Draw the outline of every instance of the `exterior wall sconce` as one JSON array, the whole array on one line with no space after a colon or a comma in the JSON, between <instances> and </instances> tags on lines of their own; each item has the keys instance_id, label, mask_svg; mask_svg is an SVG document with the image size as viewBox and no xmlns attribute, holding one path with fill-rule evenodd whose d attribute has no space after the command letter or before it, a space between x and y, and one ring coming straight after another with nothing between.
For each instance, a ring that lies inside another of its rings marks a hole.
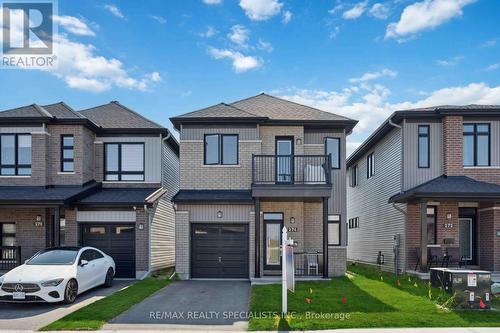
<instances>
[{"instance_id":1,"label":"exterior wall sconce","mask_svg":"<svg viewBox=\"0 0 500 333\"><path fill-rule=\"evenodd\" d=\"M217 218L222 218L223 216L223 212L222 211L218 211L217 214Z\"/></svg>"},{"instance_id":2,"label":"exterior wall sconce","mask_svg":"<svg viewBox=\"0 0 500 333\"><path fill-rule=\"evenodd\" d=\"M296 140L296 144L299 145L303 144L302 143L302 138L297 138Z\"/></svg>"},{"instance_id":3,"label":"exterior wall sconce","mask_svg":"<svg viewBox=\"0 0 500 333\"><path fill-rule=\"evenodd\" d=\"M141 223L138 225L138 229L141 230L145 229L144 228L144 224L142 223Z\"/></svg>"},{"instance_id":4,"label":"exterior wall sconce","mask_svg":"<svg viewBox=\"0 0 500 333\"><path fill-rule=\"evenodd\" d=\"M446 219L449 220L453 219L452 218L452 214L451 213L447 213L446 215Z\"/></svg>"},{"instance_id":5,"label":"exterior wall sconce","mask_svg":"<svg viewBox=\"0 0 500 333\"><path fill-rule=\"evenodd\" d=\"M295 218L294 217L290 217L290 224L294 224L295 222Z\"/></svg>"},{"instance_id":6,"label":"exterior wall sconce","mask_svg":"<svg viewBox=\"0 0 500 333\"><path fill-rule=\"evenodd\" d=\"M38 222L42 221L42 216L41 215L37 215L36 217L36 221Z\"/></svg>"}]
</instances>

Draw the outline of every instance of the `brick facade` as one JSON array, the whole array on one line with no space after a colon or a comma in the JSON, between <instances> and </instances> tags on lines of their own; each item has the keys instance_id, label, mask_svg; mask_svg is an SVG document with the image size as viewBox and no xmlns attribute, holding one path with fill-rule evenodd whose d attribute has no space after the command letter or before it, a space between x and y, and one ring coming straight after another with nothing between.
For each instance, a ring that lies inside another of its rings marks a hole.
<instances>
[{"instance_id":1,"label":"brick facade","mask_svg":"<svg viewBox=\"0 0 500 333\"><path fill-rule=\"evenodd\" d=\"M443 165L444 173L450 176L463 175L463 155L462 146L463 136L462 116L447 116L442 119L443 127Z\"/></svg>"},{"instance_id":2,"label":"brick facade","mask_svg":"<svg viewBox=\"0 0 500 333\"><path fill-rule=\"evenodd\" d=\"M479 258L481 268L494 271L500 271L500 236L496 233L500 231L500 206L483 204L478 211L479 215L479 244L478 242Z\"/></svg>"}]
</instances>

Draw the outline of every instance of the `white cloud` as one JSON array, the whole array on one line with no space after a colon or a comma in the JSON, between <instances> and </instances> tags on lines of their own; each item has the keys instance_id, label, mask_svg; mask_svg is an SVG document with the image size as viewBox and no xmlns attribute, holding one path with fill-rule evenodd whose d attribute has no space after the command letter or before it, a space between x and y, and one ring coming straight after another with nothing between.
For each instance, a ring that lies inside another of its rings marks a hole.
<instances>
[{"instance_id":1,"label":"white cloud","mask_svg":"<svg viewBox=\"0 0 500 333\"><path fill-rule=\"evenodd\" d=\"M94 32L85 22L78 18L71 16L61 16L53 15L53 21L58 24L62 27L67 31L76 35L85 36L95 36Z\"/></svg>"},{"instance_id":2,"label":"white cloud","mask_svg":"<svg viewBox=\"0 0 500 333\"><path fill-rule=\"evenodd\" d=\"M283 12L282 23L286 24L290 22L292 19L293 15L291 11L286 10L286 11Z\"/></svg>"},{"instance_id":3,"label":"white cloud","mask_svg":"<svg viewBox=\"0 0 500 333\"><path fill-rule=\"evenodd\" d=\"M397 110L443 105L491 104L500 104L500 86L489 86L484 83L471 83L464 86L449 87L433 91L424 98L416 101L406 101L391 103L387 100L391 93L388 88L378 84L372 85L364 84L360 86L352 86L339 91L308 90L293 88L279 93L282 97L293 101L345 116L359 121L352 135L348 137L348 156L367 137L393 112Z\"/></svg>"},{"instance_id":4,"label":"white cloud","mask_svg":"<svg viewBox=\"0 0 500 333\"><path fill-rule=\"evenodd\" d=\"M497 44L497 40L495 39L490 39L492 40L488 40L484 42L481 46L484 47L492 47L496 45Z\"/></svg>"},{"instance_id":5,"label":"white cloud","mask_svg":"<svg viewBox=\"0 0 500 333\"><path fill-rule=\"evenodd\" d=\"M365 11L369 0L365 0L365 1L357 3L356 5L342 14L342 18L347 19L356 19L360 17Z\"/></svg>"},{"instance_id":6,"label":"white cloud","mask_svg":"<svg viewBox=\"0 0 500 333\"><path fill-rule=\"evenodd\" d=\"M252 20L259 21L268 19L280 13L283 4L275 0L240 0L239 5L244 10L246 15Z\"/></svg>"},{"instance_id":7,"label":"white cloud","mask_svg":"<svg viewBox=\"0 0 500 333\"><path fill-rule=\"evenodd\" d=\"M450 67L455 66L463 60L465 58L462 56L456 56L449 59L445 59L439 60L437 62L438 65L445 67Z\"/></svg>"},{"instance_id":8,"label":"white cloud","mask_svg":"<svg viewBox=\"0 0 500 333\"><path fill-rule=\"evenodd\" d=\"M494 71L500 69L500 63L497 63L493 64L487 67L486 70L489 71Z\"/></svg>"},{"instance_id":9,"label":"white cloud","mask_svg":"<svg viewBox=\"0 0 500 333\"><path fill-rule=\"evenodd\" d=\"M208 5L214 5L221 4L222 2L222 0L203 0L204 3Z\"/></svg>"},{"instance_id":10,"label":"white cloud","mask_svg":"<svg viewBox=\"0 0 500 333\"><path fill-rule=\"evenodd\" d=\"M263 50L268 52L272 52L273 51L273 47L271 43L266 41L262 39L259 39L258 42L258 46L257 44L258 49Z\"/></svg>"},{"instance_id":11,"label":"white cloud","mask_svg":"<svg viewBox=\"0 0 500 333\"><path fill-rule=\"evenodd\" d=\"M161 24L165 24L167 22L165 18L161 16L157 15L151 15L150 17L156 21Z\"/></svg>"},{"instance_id":12,"label":"white cloud","mask_svg":"<svg viewBox=\"0 0 500 333\"><path fill-rule=\"evenodd\" d=\"M388 18L390 11L390 9L388 5L384 3L376 3L370 8L369 13L370 15L376 18L384 20Z\"/></svg>"},{"instance_id":13,"label":"white cloud","mask_svg":"<svg viewBox=\"0 0 500 333\"><path fill-rule=\"evenodd\" d=\"M404 9L398 22L391 23L387 26L385 38L396 38L402 40L405 38L413 37L418 33L425 30L433 29L457 16L461 16L463 7L476 1L477 0L426 0L414 3L408 6Z\"/></svg>"},{"instance_id":14,"label":"white cloud","mask_svg":"<svg viewBox=\"0 0 500 333\"><path fill-rule=\"evenodd\" d=\"M124 15L119 8L115 5L109 4L105 4L104 7L107 10L113 15L119 18L120 18L124 19L125 17Z\"/></svg>"},{"instance_id":15,"label":"white cloud","mask_svg":"<svg viewBox=\"0 0 500 333\"><path fill-rule=\"evenodd\" d=\"M258 68L262 65L261 61L257 58L252 56L246 56L239 52L231 50L225 49L219 49L211 47L208 50L209 54L215 59L224 59L226 58L232 60L232 67L236 73L242 73L254 69Z\"/></svg>"},{"instance_id":16,"label":"white cloud","mask_svg":"<svg viewBox=\"0 0 500 333\"><path fill-rule=\"evenodd\" d=\"M335 26L330 32L329 34L329 38L331 39L335 39L338 35L340 32L340 28L339 26Z\"/></svg>"},{"instance_id":17,"label":"white cloud","mask_svg":"<svg viewBox=\"0 0 500 333\"><path fill-rule=\"evenodd\" d=\"M239 46L244 48L248 47L247 43L249 39L250 31L245 26L237 24L237 25L232 26L230 29L230 33L228 33L227 37L235 44Z\"/></svg>"},{"instance_id":18,"label":"white cloud","mask_svg":"<svg viewBox=\"0 0 500 333\"><path fill-rule=\"evenodd\" d=\"M374 80L383 77L388 77L392 78L396 77L398 73L395 71L391 70L387 68L385 68L380 71L376 72L370 72L364 73L361 77L353 78L349 79L349 82L352 83L366 82L372 80Z\"/></svg>"},{"instance_id":19,"label":"white cloud","mask_svg":"<svg viewBox=\"0 0 500 333\"><path fill-rule=\"evenodd\" d=\"M205 31L200 33L199 32L199 36L203 37L204 38L210 38L214 36L214 35L218 33L218 32L213 26L209 25Z\"/></svg>"}]
</instances>

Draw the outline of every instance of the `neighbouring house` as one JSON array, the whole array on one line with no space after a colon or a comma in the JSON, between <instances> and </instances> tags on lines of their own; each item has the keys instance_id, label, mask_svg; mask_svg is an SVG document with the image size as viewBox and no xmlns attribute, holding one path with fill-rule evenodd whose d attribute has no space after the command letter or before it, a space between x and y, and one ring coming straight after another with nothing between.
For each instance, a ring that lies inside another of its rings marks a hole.
<instances>
[{"instance_id":1,"label":"neighbouring house","mask_svg":"<svg viewBox=\"0 0 500 333\"><path fill-rule=\"evenodd\" d=\"M94 246L111 255L116 262L116 277L141 278L151 271L174 265L174 213L170 198L178 191L179 175L178 143L167 129L147 119L117 102L112 103L77 112L64 103L45 105L31 105L0 112L0 229L1 247L0 270L5 271L23 262L41 249L57 246Z\"/></svg>"},{"instance_id":2,"label":"neighbouring house","mask_svg":"<svg viewBox=\"0 0 500 333\"><path fill-rule=\"evenodd\" d=\"M255 96L227 104L223 103L171 118L175 127L180 133L180 165L181 173L180 190L173 198L176 211L176 270L181 278L251 278L271 277L281 273L280 247L282 228L287 227L289 237L295 241L295 273L299 276L316 276L323 277L343 275L346 270L346 193L345 166L346 138L358 121L265 94Z\"/></svg>"},{"instance_id":3,"label":"neighbouring house","mask_svg":"<svg viewBox=\"0 0 500 333\"><path fill-rule=\"evenodd\" d=\"M347 160L347 177L349 184L347 191L348 243L348 260L381 264L382 269L401 272L410 271L427 271L429 264L442 267L444 259L451 258L451 265L462 265L500 272L500 106L469 105L465 106L442 106L394 112Z\"/></svg>"}]
</instances>

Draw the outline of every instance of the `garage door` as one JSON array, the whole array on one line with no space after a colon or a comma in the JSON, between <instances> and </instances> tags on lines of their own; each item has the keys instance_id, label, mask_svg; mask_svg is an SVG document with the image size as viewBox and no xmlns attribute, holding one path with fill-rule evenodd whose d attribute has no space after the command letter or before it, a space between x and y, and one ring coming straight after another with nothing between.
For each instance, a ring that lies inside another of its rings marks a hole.
<instances>
[{"instance_id":1,"label":"garage door","mask_svg":"<svg viewBox=\"0 0 500 333\"><path fill-rule=\"evenodd\" d=\"M248 229L246 225L225 225L203 224L192 224L192 256L191 265L192 277L197 278L249 278L248 267Z\"/></svg>"},{"instance_id":2,"label":"garage door","mask_svg":"<svg viewBox=\"0 0 500 333\"><path fill-rule=\"evenodd\" d=\"M82 242L83 246L89 246L97 248L101 250L112 257L116 264L116 277L123 278L135 278L136 271L135 266L135 229L133 225L103 225L94 224L90 225L84 225L82 228Z\"/></svg>"}]
</instances>

